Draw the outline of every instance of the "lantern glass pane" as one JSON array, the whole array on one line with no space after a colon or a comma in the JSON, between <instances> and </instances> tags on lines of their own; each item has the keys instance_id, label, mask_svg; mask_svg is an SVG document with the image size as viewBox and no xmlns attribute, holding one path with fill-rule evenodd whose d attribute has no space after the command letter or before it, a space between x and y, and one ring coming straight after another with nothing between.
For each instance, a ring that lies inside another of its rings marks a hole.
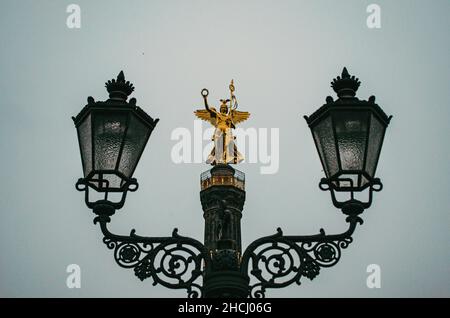
<instances>
[{"instance_id":1,"label":"lantern glass pane","mask_svg":"<svg viewBox=\"0 0 450 318\"><path fill-rule=\"evenodd\" d=\"M382 142L385 130L385 128L377 118L372 114L371 120L371 124L369 138L367 155L366 164L365 168L367 173L372 177L374 177L377 163L379 155L381 150Z\"/></svg>"},{"instance_id":2,"label":"lantern glass pane","mask_svg":"<svg viewBox=\"0 0 450 318\"><path fill-rule=\"evenodd\" d=\"M139 159L144 149L150 133L150 128L142 122L139 118L132 114L130 117L129 124L124 143L122 154L120 159L119 166L118 170L126 176L131 177L137 165Z\"/></svg>"},{"instance_id":3,"label":"lantern glass pane","mask_svg":"<svg viewBox=\"0 0 450 318\"><path fill-rule=\"evenodd\" d=\"M106 112L96 112L93 116L94 150L94 170L111 170L115 169L120 149L124 135L127 123L127 114L124 112L113 112L110 111Z\"/></svg>"},{"instance_id":4,"label":"lantern glass pane","mask_svg":"<svg viewBox=\"0 0 450 318\"><path fill-rule=\"evenodd\" d=\"M336 146L334 137L332 124L331 117L329 116L320 122L312 129L314 138L322 161L323 167L327 176L330 177L336 174L339 170L337 157L336 152Z\"/></svg>"},{"instance_id":5,"label":"lantern glass pane","mask_svg":"<svg viewBox=\"0 0 450 318\"><path fill-rule=\"evenodd\" d=\"M341 163L341 169L344 171L352 170L353 171L362 171L364 168L364 158L366 143L368 132L368 123L369 113L364 111L336 111L333 115L333 119Z\"/></svg>"},{"instance_id":6,"label":"lantern glass pane","mask_svg":"<svg viewBox=\"0 0 450 318\"><path fill-rule=\"evenodd\" d=\"M83 122L78 126L78 136L81 154L84 170L84 176L86 177L92 170L92 141L91 132L92 134L91 127L91 113L85 117Z\"/></svg>"}]
</instances>

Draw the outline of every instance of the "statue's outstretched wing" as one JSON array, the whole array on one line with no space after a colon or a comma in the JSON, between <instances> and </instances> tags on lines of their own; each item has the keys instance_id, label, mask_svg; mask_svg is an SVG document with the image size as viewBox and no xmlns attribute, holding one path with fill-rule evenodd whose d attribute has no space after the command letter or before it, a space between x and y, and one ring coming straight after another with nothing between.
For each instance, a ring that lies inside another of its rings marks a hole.
<instances>
[{"instance_id":1,"label":"statue's outstretched wing","mask_svg":"<svg viewBox=\"0 0 450 318\"><path fill-rule=\"evenodd\" d=\"M250 113L248 112L239 111L235 110L232 110L231 113L232 120L234 124L236 124L242 122L246 120L250 117Z\"/></svg>"},{"instance_id":2,"label":"statue's outstretched wing","mask_svg":"<svg viewBox=\"0 0 450 318\"><path fill-rule=\"evenodd\" d=\"M210 112L208 110L202 109L200 110L198 110L194 111L194 113L198 118L208 122L215 126L216 123L216 119L212 117Z\"/></svg>"}]
</instances>

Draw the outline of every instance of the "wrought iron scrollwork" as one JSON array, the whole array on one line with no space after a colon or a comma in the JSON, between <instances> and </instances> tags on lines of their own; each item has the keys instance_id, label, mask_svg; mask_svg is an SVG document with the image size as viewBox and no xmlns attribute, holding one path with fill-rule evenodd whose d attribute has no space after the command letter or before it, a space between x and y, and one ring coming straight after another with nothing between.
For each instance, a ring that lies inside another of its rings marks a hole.
<instances>
[{"instance_id":1,"label":"wrought iron scrollwork","mask_svg":"<svg viewBox=\"0 0 450 318\"><path fill-rule=\"evenodd\" d=\"M341 256L341 249L345 249L352 241L351 237L358 223L362 224L362 219L357 216L348 216L349 228L344 233L333 235L326 235L325 231L321 229L319 234L308 236L285 236L279 227L276 234L258 239L251 243L244 253L242 258L241 267L242 274L252 275L258 281L250 285L250 297L259 298L265 297L265 292L267 288L281 288L295 283L299 285L303 276L313 280L319 273L321 267L330 267L336 264L339 260Z\"/></svg>"},{"instance_id":2,"label":"wrought iron scrollwork","mask_svg":"<svg viewBox=\"0 0 450 318\"><path fill-rule=\"evenodd\" d=\"M153 285L160 284L168 288L177 289L186 289L189 298L196 298L202 296L201 282L198 281L202 278L202 267L207 255L206 250L202 243L194 239L188 237L180 236L175 228L171 237L144 237L137 235L133 229L129 236L121 236L113 234L107 229L108 218L97 217L94 222L99 223L104 236L103 241L109 249L114 250L114 258L118 265L124 268L133 268L136 276L142 281L150 277L153 279Z\"/></svg>"}]
</instances>

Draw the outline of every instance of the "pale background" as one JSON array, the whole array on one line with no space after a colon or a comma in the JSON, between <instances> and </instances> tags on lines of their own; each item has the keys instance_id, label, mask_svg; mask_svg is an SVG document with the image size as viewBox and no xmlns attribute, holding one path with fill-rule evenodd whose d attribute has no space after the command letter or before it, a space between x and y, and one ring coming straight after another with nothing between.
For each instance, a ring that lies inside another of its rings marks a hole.
<instances>
[{"instance_id":1,"label":"pale background","mask_svg":"<svg viewBox=\"0 0 450 318\"><path fill-rule=\"evenodd\" d=\"M450 99L449 92L449 1L376 1L381 6L382 29L367 29L366 1L77 1L81 8L81 29L68 29L66 8L70 1L2 1L0 5L0 119L1 179L0 195L0 297L184 297L186 293L152 286L150 280L141 283L132 272L116 265L111 251L102 243L99 229L91 223L94 215L84 205L83 194L75 191L74 184L82 173L75 128L70 117L77 114L91 94L97 101L108 98L103 84L123 69L127 78L135 84L137 101L148 113L161 119L150 140L135 174L140 183L139 191L129 196L124 209L114 216L111 228L114 232L127 234L132 227L141 235L169 235L175 226L184 234L203 240L203 222L199 194L199 174L208 168L205 164L175 164L170 161L171 133L176 127L193 128L193 110L201 105L200 88L209 87L212 101L224 97L230 79L234 77L241 109L250 111L253 117L241 127L280 128L280 169L276 175L260 175L258 163L239 166L247 175L247 195L242 222L244 247L260 236L272 234L279 225L289 234L316 234L321 226L331 233L346 230L344 216L332 206L329 194L319 190L317 185L323 174L310 132L302 116L311 113L323 104L327 95L334 95L329 83L345 66L363 82L357 96L364 98L374 95L387 114L395 116L388 129L377 172L386 187L375 195L374 205L362 215L366 223L354 233L354 241L336 266L325 270L312 282L304 278L302 285L267 292L272 297L423 297L450 296L449 137ZM371 263L380 264L382 272L382 289L367 289L365 268ZM67 289L66 284L66 266L74 262L82 267L81 289Z\"/></svg>"}]
</instances>

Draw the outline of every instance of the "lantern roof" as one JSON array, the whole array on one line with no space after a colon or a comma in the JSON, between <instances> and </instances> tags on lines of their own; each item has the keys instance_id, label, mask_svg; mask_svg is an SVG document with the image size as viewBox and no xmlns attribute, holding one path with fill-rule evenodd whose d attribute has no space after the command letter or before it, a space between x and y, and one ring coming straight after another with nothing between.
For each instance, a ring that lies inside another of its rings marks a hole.
<instances>
[{"instance_id":1,"label":"lantern roof","mask_svg":"<svg viewBox=\"0 0 450 318\"><path fill-rule=\"evenodd\" d=\"M146 113L143 109L136 105L136 98L131 98L128 102L127 100L128 96L134 91L134 85L128 81L125 81L125 77L122 70L115 79L110 80L105 83L105 86L109 94L109 99L105 101L95 101L93 97L90 95L87 99L87 105L82 109L78 115L72 118L77 128L82 123L84 118L93 110L126 110L134 112L145 124L154 128L159 120L158 118L154 119Z\"/></svg>"},{"instance_id":2,"label":"lantern roof","mask_svg":"<svg viewBox=\"0 0 450 318\"><path fill-rule=\"evenodd\" d=\"M378 118L381 122L387 126L393 116L387 116L386 114L379 105L375 103L375 96L370 96L368 100L361 100L355 97L357 89L358 89L361 83L358 78L349 74L345 66L340 77L338 75L331 83L332 88L338 94L338 99L334 100L330 95L326 99L326 103L309 116L304 116L309 126L313 125L331 110L357 110L356 107L360 110L371 110Z\"/></svg>"},{"instance_id":3,"label":"lantern roof","mask_svg":"<svg viewBox=\"0 0 450 318\"><path fill-rule=\"evenodd\" d=\"M134 91L134 87L133 84L128 81L125 80L125 76L122 70L118 75L116 80L114 79L110 80L105 83L105 87L106 87L108 92L111 99L121 99L126 100L129 95Z\"/></svg>"}]
</instances>

